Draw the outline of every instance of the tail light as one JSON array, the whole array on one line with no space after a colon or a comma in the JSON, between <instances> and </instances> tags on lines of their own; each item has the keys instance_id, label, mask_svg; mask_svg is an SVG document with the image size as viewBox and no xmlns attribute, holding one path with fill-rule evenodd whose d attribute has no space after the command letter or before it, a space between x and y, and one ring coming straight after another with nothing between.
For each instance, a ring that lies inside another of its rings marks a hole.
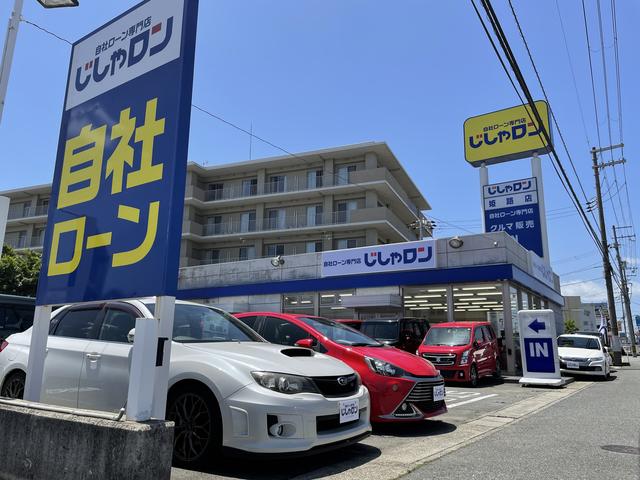
<instances>
[{"instance_id":1,"label":"tail light","mask_svg":"<svg viewBox=\"0 0 640 480\"><path fill-rule=\"evenodd\" d=\"M9 345L7 341L6 340L2 340L0 344L0 352L1 352Z\"/></svg>"}]
</instances>

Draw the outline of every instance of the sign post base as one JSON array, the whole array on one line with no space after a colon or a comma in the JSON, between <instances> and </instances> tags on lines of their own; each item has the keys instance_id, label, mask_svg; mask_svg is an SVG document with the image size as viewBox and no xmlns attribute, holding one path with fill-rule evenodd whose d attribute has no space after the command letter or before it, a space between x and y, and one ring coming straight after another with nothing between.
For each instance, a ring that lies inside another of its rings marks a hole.
<instances>
[{"instance_id":1,"label":"sign post base","mask_svg":"<svg viewBox=\"0 0 640 480\"><path fill-rule=\"evenodd\" d=\"M574 379L569 377L568 379L564 377L559 379L545 378L522 377L519 382L523 387L530 386L540 386L556 388L560 388L574 381Z\"/></svg>"}]
</instances>

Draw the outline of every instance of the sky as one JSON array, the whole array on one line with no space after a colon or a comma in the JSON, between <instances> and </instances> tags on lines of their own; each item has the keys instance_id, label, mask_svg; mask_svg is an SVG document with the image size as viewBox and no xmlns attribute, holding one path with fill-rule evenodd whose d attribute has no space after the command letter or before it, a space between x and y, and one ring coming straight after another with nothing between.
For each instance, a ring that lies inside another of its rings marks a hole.
<instances>
[{"instance_id":1,"label":"sky","mask_svg":"<svg viewBox=\"0 0 640 480\"><path fill-rule=\"evenodd\" d=\"M193 96L193 103L293 153L369 141L386 141L433 208L425 214L437 220L436 237L481 231L479 172L464 160L462 125L466 118L520 103L484 33L469 0L388 0L200 0ZM590 39L599 123L596 122L581 0L512 1L578 175L574 175L556 129L553 133L556 148L584 204L578 177L587 198L595 196L590 147L609 144L609 124L612 144L620 143L620 135L610 1L601 1L604 50L600 43L596 0L585 0ZM21 22L0 134L0 190L51 182L71 46L28 23ZM633 0L616 1L625 168L608 169L603 185L608 229L640 220L632 209L639 203L640 122L634 111L640 103L640 66L635 49L640 43L640 2ZM555 272L560 275L564 294L579 294L587 301L605 301L600 258L547 157L543 157L544 190L549 220L550 257ZM254 139L222 122L192 109L188 159L209 165L246 160L252 158L279 155L283 152ZM34 0L26 0L22 18L73 42L138 2L130 0L81 0L78 8L45 10ZM494 7L535 99L543 98L507 1L494 0ZM513 180L530 176L529 159L489 167L490 182ZM635 245L625 240L622 253L629 265L637 266ZM607 119L602 58L603 50L607 66L610 123ZM9 18L12 1L0 2L0 19ZM640 297L633 297L633 314L640 314ZM603 160L620 159L619 150Z\"/></svg>"}]
</instances>

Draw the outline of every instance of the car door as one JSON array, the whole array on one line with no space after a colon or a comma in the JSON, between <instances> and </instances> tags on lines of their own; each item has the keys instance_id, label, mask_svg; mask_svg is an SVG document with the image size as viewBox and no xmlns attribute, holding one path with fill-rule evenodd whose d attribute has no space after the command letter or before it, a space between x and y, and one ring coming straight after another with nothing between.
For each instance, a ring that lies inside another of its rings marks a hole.
<instances>
[{"instance_id":1,"label":"car door","mask_svg":"<svg viewBox=\"0 0 640 480\"><path fill-rule=\"evenodd\" d=\"M76 408L78 404L79 379L84 362L85 351L91 340L95 339L100 320L103 312L102 305L72 307L60 313L60 316L55 319L47 343L41 397L43 403L72 407Z\"/></svg>"},{"instance_id":2,"label":"car door","mask_svg":"<svg viewBox=\"0 0 640 480\"><path fill-rule=\"evenodd\" d=\"M81 372L78 402L80 408L115 412L124 407L127 399L132 349L132 345L127 338L129 331L135 327L136 318L142 316L137 310L127 304L109 304L106 308L99 328L96 340L89 342L85 350L84 361Z\"/></svg>"},{"instance_id":3,"label":"car door","mask_svg":"<svg viewBox=\"0 0 640 480\"><path fill-rule=\"evenodd\" d=\"M485 354L486 358L486 367L488 371L492 372L492 373L496 371L496 364L499 353L497 346L497 341L492 329L490 326L482 326L483 333L485 340L486 350Z\"/></svg>"},{"instance_id":4,"label":"car door","mask_svg":"<svg viewBox=\"0 0 640 480\"><path fill-rule=\"evenodd\" d=\"M486 369L486 345L481 326L475 324L474 329L474 352L473 354L478 374L483 374Z\"/></svg>"}]
</instances>

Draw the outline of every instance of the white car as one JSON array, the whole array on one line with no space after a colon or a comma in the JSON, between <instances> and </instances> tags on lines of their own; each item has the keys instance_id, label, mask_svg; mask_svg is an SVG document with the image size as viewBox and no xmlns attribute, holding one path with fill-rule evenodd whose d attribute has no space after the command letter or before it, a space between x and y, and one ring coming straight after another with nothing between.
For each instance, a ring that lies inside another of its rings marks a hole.
<instances>
[{"instance_id":1,"label":"white car","mask_svg":"<svg viewBox=\"0 0 640 480\"><path fill-rule=\"evenodd\" d=\"M189 466L207 463L220 447L260 454L320 451L353 443L369 435L371 430L369 395L356 372L340 361L308 349L270 344L241 322L223 311L193 303L176 301L166 417L175 422L174 447L174 463ZM127 339L138 317L153 317L154 299L126 301L115 301L63 307L53 313L48 340L41 402L83 409L118 412L126 403L132 345ZM0 395L21 399L24 388L31 329L8 337L0 346Z\"/></svg>"},{"instance_id":2,"label":"white car","mask_svg":"<svg viewBox=\"0 0 640 480\"><path fill-rule=\"evenodd\" d=\"M573 374L590 375L600 376L604 378L608 378L611 370L611 358L606 347L602 343L601 339L596 335L570 334L559 335L557 340L558 344L558 352L561 372Z\"/></svg>"}]
</instances>

